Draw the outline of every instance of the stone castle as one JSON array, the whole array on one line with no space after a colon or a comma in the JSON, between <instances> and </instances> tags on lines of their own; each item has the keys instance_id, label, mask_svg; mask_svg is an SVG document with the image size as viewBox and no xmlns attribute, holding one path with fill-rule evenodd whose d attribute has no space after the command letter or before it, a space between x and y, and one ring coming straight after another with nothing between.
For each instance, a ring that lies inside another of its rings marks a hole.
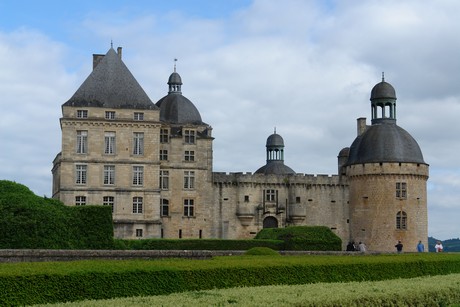
<instances>
[{"instance_id":1,"label":"stone castle","mask_svg":"<svg viewBox=\"0 0 460 307\"><path fill-rule=\"evenodd\" d=\"M399 239L404 243L406 251L415 251L419 239L427 246L427 192L428 166L417 143L410 134L396 124L396 96L394 88L383 79L370 92L372 123L367 126L365 117L357 120L357 136L351 146L341 149L338 156L338 174L329 176L298 173L284 164L284 140L276 131L266 139L266 164L253 173L213 173L212 127L203 121L196 106L181 93L182 80L175 67L168 80L169 90L167 95L153 103L122 61L122 48L115 50L111 48L105 55L93 54L93 71L68 101L63 104L60 122L62 133L62 148L53 161L53 197L69 205L103 204L112 207L115 237L128 239L143 238L211 238L230 239L251 238L263 228L297 225L326 225L342 239L344 248L348 241L363 241L371 251L395 251L394 246Z\"/></svg>"}]
</instances>

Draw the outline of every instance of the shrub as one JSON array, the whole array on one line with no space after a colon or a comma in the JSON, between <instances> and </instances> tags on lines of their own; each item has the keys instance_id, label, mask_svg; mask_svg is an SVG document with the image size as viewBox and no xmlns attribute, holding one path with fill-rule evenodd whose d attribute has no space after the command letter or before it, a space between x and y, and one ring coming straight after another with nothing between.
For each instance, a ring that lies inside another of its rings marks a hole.
<instances>
[{"instance_id":1,"label":"shrub","mask_svg":"<svg viewBox=\"0 0 460 307\"><path fill-rule=\"evenodd\" d=\"M323 226L290 226L292 227L280 228L267 228L263 229L256 235L255 239L260 239L283 240L284 244L283 249L288 250L292 250L333 251L341 251L342 240L327 227Z\"/></svg>"},{"instance_id":2,"label":"shrub","mask_svg":"<svg viewBox=\"0 0 460 307\"><path fill-rule=\"evenodd\" d=\"M276 251L270 248L266 247L255 247L250 249L245 252L245 255L276 255L280 256L280 254Z\"/></svg>"}]
</instances>

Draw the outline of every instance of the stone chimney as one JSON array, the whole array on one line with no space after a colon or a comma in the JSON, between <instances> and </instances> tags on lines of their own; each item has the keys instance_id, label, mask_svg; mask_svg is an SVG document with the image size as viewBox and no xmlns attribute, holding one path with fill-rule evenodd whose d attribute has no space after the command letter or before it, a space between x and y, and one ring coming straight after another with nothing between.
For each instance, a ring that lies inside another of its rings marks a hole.
<instances>
[{"instance_id":1,"label":"stone chimney","mask_svg":"<svg viewBox=\"0 0 460 307\"><path fill-rule=\"evenodd\" d=\"M105 55L101 54L93 54L93 70L95 69L97 65L98 65Z\"/></svg>"},{"instance_id":2,"label":"stone chimney","mask_svg":"<svg viewBox=\"0 0 460 307\"><path fill-rule=\"evenodd\" d=\"M119 57L120 61L122 58L122 47L117 47L117 53Z\"/></svg>"},{"instance_id":3,"label":"stone chimney","mask_svg":"<svg viewBox=\"0 0 460 307\"><path fill-rule=\"evenodd\" d=\"M362 117L357 119L357 133L359 137L361 135L366 131L367 127L366 122L366 118Z\"/></svg>"}]
</instances>

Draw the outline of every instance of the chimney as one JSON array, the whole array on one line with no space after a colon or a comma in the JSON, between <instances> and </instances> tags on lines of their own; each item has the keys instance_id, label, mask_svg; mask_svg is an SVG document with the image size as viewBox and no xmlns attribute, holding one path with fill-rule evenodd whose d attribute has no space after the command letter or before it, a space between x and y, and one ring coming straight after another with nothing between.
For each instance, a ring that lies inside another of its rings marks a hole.
<instances>
[{"instance_id":1,"label":"chimney","mask_svg":"<svg viewBox=\"0 0 460 307\"><path fill-rule=\"evenodd\" d=\"M102 54L93 54L93 71L100 62L103 59L104 55Z\"/></svg>"},{"instance_id":2,"label":"chimney","mask_svg":"<svg viewBox=\"0 0 460 307\"><path fill-rule=\"evenodd\" d=\"M362 117L357 119L357 133L359 137L361 135L366 131L367 127L366 122L366 118Z\"/></svg>"},{"instance_id":3,"label":"chimney","mask_svg":"<svg viewBox=\"0 0 460 307\"><path fill-rule=\"evenodd\" d=\"M120 61L122 58L122 47L117 47L117 53L119 57Z\"/></svg>"}]
</instances>

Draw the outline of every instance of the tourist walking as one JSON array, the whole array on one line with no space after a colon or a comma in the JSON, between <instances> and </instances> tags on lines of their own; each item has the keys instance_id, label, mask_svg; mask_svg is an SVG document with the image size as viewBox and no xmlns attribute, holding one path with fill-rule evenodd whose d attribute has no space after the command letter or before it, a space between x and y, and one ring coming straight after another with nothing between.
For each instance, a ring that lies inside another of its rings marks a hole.
<instances>
[{"instance_id":1,"label":"tourist walking","mask_svg":"<svg viewBox=\"0 0 460 307\"><path fill-rule=\"evenodd\" d=\"M436 246L435 244L435 248L436 252L442 252L443 250L443 246L441 242L442 241L437 241Z\"/></svg>"}]
</instances>

